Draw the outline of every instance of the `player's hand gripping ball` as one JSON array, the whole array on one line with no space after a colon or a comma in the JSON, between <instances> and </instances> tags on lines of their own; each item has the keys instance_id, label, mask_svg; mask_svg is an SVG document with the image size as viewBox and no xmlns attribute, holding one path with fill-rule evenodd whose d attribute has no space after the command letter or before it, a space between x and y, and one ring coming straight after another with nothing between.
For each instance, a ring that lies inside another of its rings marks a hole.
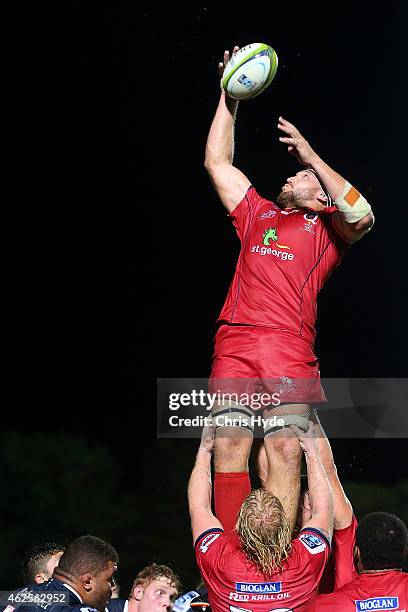
<instances>
[{"instance_id":1,"label":"player's hand gripping ball","mask_svg":"<svg viewBox=\"0 0 408 612\"><path fill-rule=\"evenodd\" d=\"M235 53L231 57L225 67L222 77L222 85L229 97L239 100L246 100L251 99L259 95L270 85L276 74L278 66L278 58L274 49L268 45L263 43L251 43L241 48Z\"/></svg>"}]
</instances>

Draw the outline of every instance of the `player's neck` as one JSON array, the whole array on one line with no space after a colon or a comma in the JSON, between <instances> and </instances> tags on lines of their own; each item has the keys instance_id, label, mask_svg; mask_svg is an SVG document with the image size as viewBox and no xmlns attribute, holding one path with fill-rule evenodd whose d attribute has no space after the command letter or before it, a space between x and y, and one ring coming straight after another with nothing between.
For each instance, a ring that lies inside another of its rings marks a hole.
<instances>
[{"instance_id":1,"label":"player's neck","mask_svg":"<svg viewBox=\"0 0 408 612\"><path fill-rule=\"evenodd\" d=\"M138 612L139 605L139 601L132 597L131 597L127 600L128 604L128 612Z\"/></svg>"}]
</instances>

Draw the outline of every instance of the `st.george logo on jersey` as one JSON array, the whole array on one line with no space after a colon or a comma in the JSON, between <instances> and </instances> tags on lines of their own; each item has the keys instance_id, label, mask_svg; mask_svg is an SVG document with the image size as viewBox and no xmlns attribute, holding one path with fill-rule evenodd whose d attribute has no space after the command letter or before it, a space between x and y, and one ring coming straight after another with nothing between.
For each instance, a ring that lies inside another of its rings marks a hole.
<instances>
[{"instance_id":1,"label":"st.george logo on jersey","mask_svg":"<svg viewBox=\"0 0 408 612\"><path fill-rule=\"evenodd\" d=\"M324 540L320 537L316 535L309 533L302 533L299 537L299 539L302 543L309 551L312 554L316 554L321 552L325 550L326 544Z\"/></svg>"}]
</instances>

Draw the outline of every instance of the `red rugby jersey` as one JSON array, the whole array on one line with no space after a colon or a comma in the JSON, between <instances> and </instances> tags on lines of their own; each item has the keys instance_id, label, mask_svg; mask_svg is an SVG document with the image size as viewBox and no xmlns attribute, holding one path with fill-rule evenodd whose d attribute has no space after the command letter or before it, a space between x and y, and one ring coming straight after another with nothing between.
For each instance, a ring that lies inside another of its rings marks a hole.
<instances>
[{"instance_id":1,"label":"red rugby jersey","mask_svg":"<svg viewBox=\"0 0 408 612\"><path fill-rule=\"evenodd\" d=\"M353 514L352 522L348 527L338 530L334 530L333 535L331 556L326 567L319 585L319 593L330 593L357 578L358 574L354 564L354 558L353 554L354 550L357 525L357 520Z\"/></svg>"},{"instance_id":2,"label":"red rugby jersey","mask_svg":"<svg viewBox=\"0 0 408 612\"><path fill-rule=\"evenodd\" d=\"M235 533L225 533L220 529L211 529L201 535L196 541L196 558L203 579L207 586L209 602L213 612L238 612L243 611L262 612L296 610L296 612L313 612L318 584L330 551L329 544L322 532L306 527L292 543L292 549L288 558L283 564L282 570L266 577L258 571L253 564L249 562L240 547L239 536Z\"/></svg>"},{"instance_id":3,"label":"red rugby jersey","mask_svg":"<svg viewBox=\"0 0 408 612\"><path fill-rule=\"evenodd\" d=\"M408 574L395 570L385 570L369 574L362 574L350 583L330 594L318 596L315 608L316 612L357 612L380 611L406 612L408 608Z\"/></svg>"},{"instance_id":4,"label":"red rugby jersey","mask_svg":"<svg viewBox=\"0 0 408 612\"><path fill-rule=\"evenodd\" d=\"M284 330L304 337L313 343L315 336L316 302L318 293L331 273L340 262L348 246L336 233L332 227L331 215L338 209L331 207L318 214L297 208L283 210L257 193L252 185L242 200L230 215L241 242L241 250L232 282L218 321L266 326Z\"/></svg>"}]
</instances>

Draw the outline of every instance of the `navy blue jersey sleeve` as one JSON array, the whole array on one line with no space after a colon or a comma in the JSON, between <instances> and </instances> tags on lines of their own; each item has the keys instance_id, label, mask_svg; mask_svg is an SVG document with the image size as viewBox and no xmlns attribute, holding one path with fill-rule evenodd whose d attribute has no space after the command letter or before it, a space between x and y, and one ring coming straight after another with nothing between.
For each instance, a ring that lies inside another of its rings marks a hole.
<instances>
[{"instance_id":1,"label":"navy blue jersey sleeve","mask_svg":"<svg viewBox=\"0 0 408 612\"><path fill-rule=\"evenodd\" d=\"M108 612L123 612L126 601L125 599L121 599L117 598L118 599L110 599L108 603L107 608Z\"/></svg>"}]
</instances>

